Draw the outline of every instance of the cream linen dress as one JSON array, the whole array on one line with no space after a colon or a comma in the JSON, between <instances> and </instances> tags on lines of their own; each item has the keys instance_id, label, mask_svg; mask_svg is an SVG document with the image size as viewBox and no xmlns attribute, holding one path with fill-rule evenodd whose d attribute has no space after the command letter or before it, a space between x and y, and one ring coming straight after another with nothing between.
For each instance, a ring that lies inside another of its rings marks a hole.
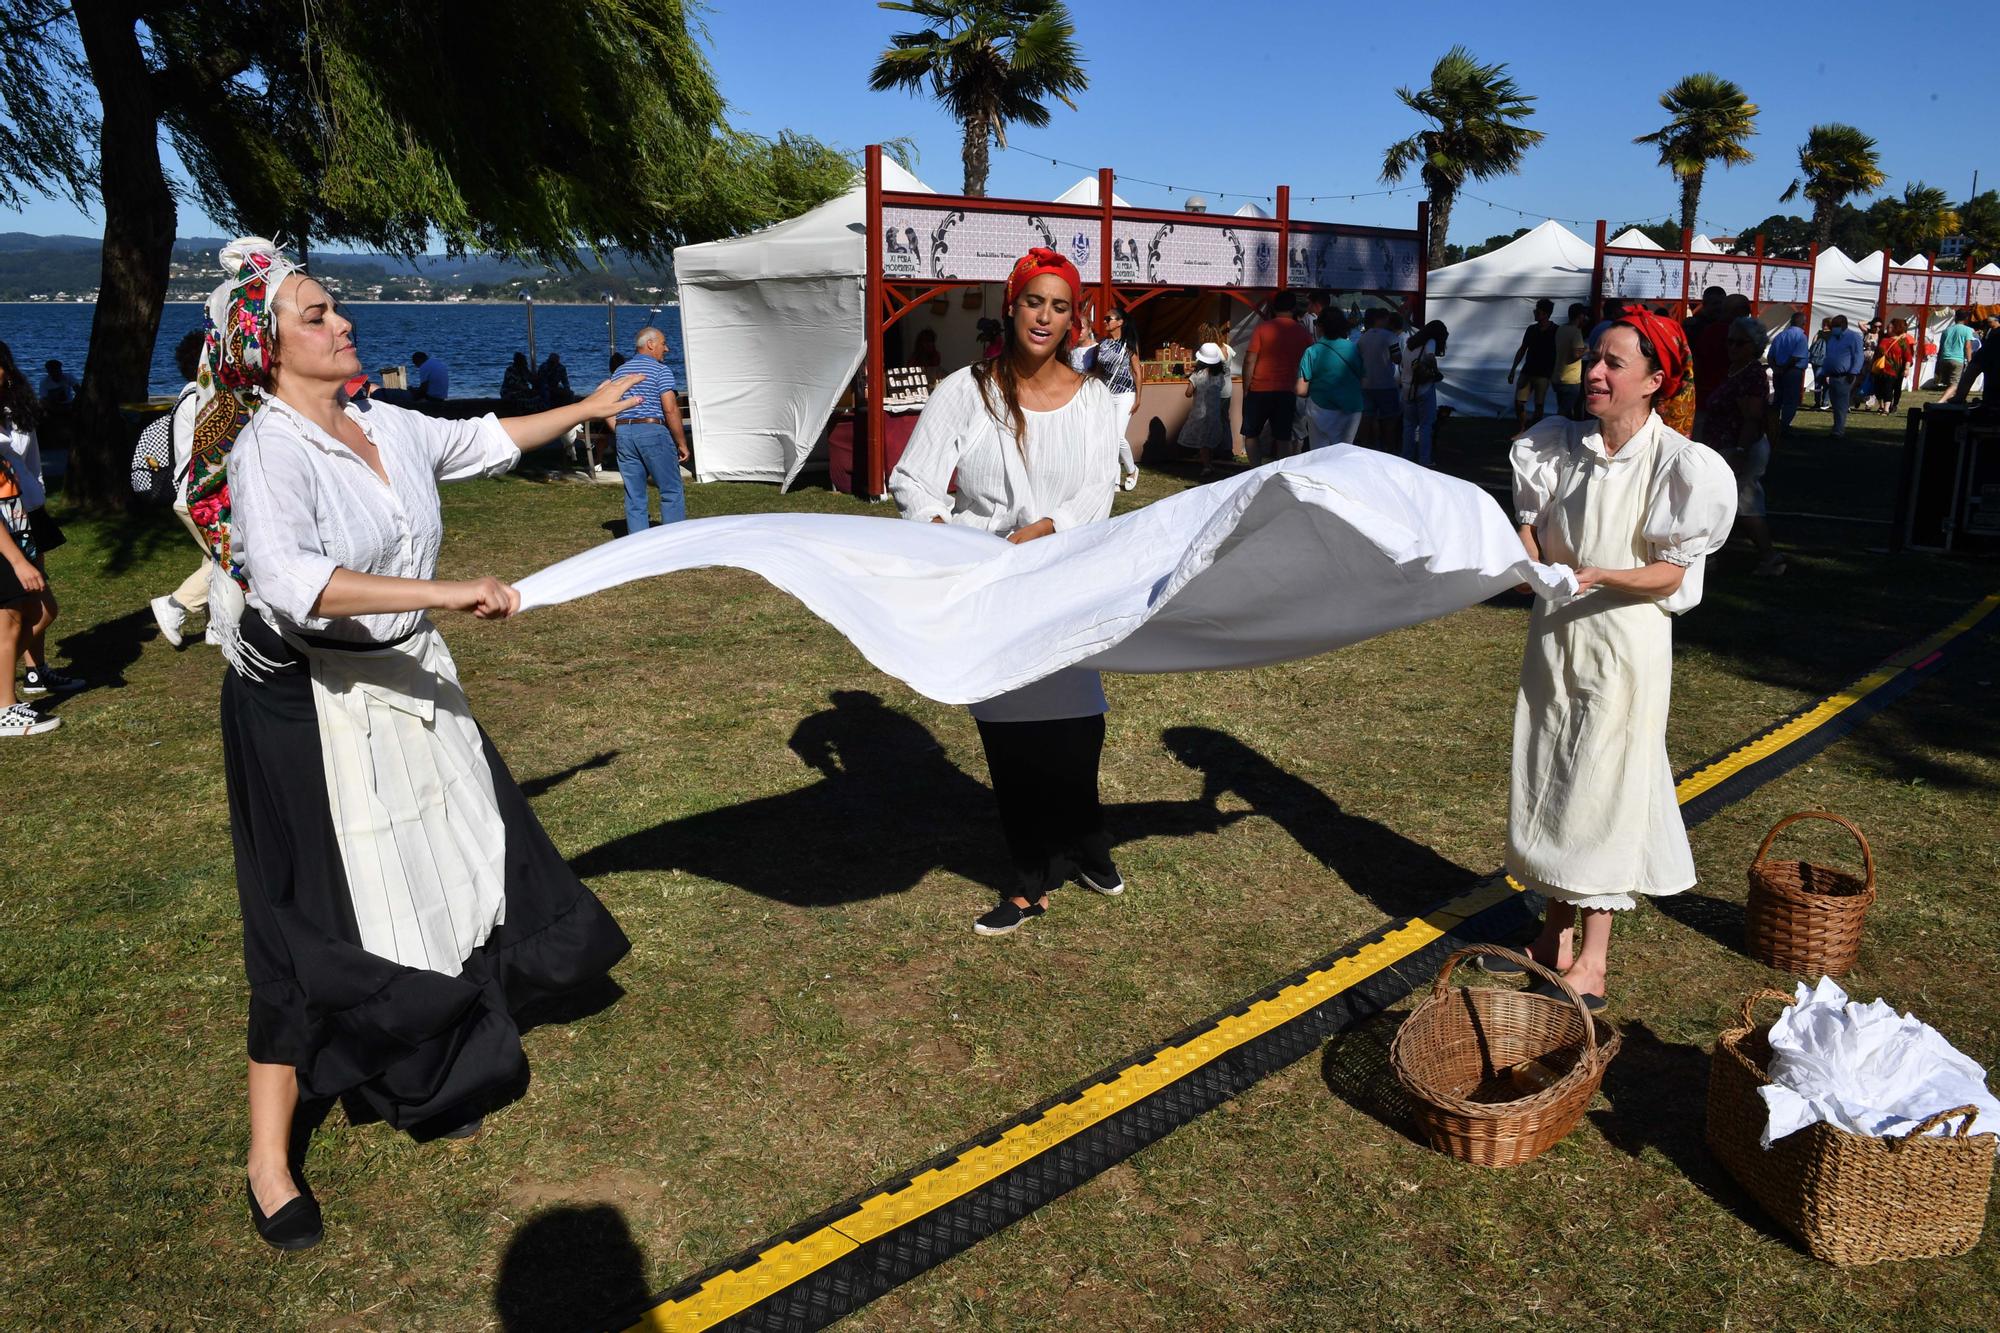
<instances>
[{"instance_id":1,"label":"cream linen dress","mask_svg":"<svg viewBox=\"0 0 2000 1333\"><path fill-rule=\"evenodd\" d=\"M1636 598L1600 589L1571 599L1536 601L1522 667L1513 735L1507 868L1521 882L1553 899L1588 908L1629 909L1636 894L1669 895L1691 888L1697 879L1665 743L1672 669L1671 617L1701 601L1705 559L1727 539L1735 515L1736 481L1719 454L1669 429L1656 413L1616 455L1606 454L1597 422L1545 419L1514 443L1511 456L1517 522L1534 529L1545 562L1625 571L1663 559L1686 569L1680 589L1665 599Z\"/></svg>"}]
</instances>

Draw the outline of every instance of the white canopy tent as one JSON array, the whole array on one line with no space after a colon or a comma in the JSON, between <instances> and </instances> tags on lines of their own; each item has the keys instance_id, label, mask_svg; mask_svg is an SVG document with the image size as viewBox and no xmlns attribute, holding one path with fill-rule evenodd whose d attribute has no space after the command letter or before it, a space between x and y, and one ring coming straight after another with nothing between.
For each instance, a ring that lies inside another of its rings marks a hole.
<instances>
[{"instance_id":1,"label":"white canopy tent","mask_svg":"<svg viewBox=\"0 0 2000 1333\"><path fill-rule=\"evenodd\" d=\"M677 248L674 255L699 481L752 480L790 484L816 444L830 415L858 371L864 358L865 192L859 173L847 193L790 220L738 238ZM935 193L914 176L886 158L882 165L884 189L904 192Z\"/></svg>"},{"instance_id":2,"label":"white canopy tent","mask_svg":"<svg viewBox=\"0 0 2000 1333\"><path fill-rule=\"evenodd\" d=\"M1546 298L1555 303L1555 318L1561 323L1570 304L1590 301L1594 246L1551 219L1497 250L1429 273L1425 314L1446 324L1449 333L1440 398L1456 411L1479 416L1511 415L1513 391L1506 381L1508 366L1527 326L1533 322L1535 301Z\"/></svg>"},{"instance_id":3,"label":"white canopy tent","mask_svg":"<svg viewBox=\"0 0 2000 1333\"><path fill-rule=\"evenodd\" d=\"M1100 203L1099 182L1095 174L1083 178L1054 198L1051 202L1095 206ZM1129 207L1128 201L1121 197L1114 188L1111 200L1116 207ZM891 188L885 182L885 189Z\"/></svg>"},{"instance_id":4,"label":"white canopy tent","mask_svg":"<svg viewBox=\"0 0 2000 1333\"><path fill-rule=\"evenodd\" d=\"M1273 215L1254 201L1247 201L1232 211L1232 215L1257 218L1269 218Z\"/></svg>"},{"instance_id":5,"label":"white canopy tent","mask_svg":"<svg viewBox=\"0 0 2000 1333\"><path fill-rule=\"evenodd\" d=\"M1611 239L1607 244L1612 248L1621 249L1638 249L1659 251L1664 249L1658 243L1637 228L1630 228Z\"/></svg>"}]
</instances>

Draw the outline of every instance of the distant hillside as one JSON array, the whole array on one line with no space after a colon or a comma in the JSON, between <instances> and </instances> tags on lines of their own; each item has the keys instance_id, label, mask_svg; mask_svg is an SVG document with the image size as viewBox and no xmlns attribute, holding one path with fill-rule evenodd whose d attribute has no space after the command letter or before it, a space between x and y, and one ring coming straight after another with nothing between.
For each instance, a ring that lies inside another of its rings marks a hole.
<instances>
[{"instance_id":1,"label":"distant hillside","mask_svg":"<svg viewBox=\"0 0 2000 1333\"><path fill-rule=\"evenodd\" d=\"M408 262L394 255L321 251L310 255L311 268L348 300L405 300L465 296L477 299L513 296L530 284L538 300L597 301L609 290L622 298L670 296L674 288L671 262L658 266L635 262L622 254L607 255L608 271L580 252L585 270L565 273L488 254L422 255ZM101 243L97 238L0 233L0 300L71 299L93 295L99 282ZM175 241L168 299L200 299L219 278L217 257L226 239L199 236Z\"/></svg>"}]
</instances>

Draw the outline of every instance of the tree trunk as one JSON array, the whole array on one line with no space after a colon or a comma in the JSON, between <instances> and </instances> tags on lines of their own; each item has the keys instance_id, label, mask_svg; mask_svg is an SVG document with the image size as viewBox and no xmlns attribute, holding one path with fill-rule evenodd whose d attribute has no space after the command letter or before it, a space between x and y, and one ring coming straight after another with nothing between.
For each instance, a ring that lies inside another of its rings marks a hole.
<instances>
[{"instance_id":1,"label":"tree trunk","mask_svg":"<svg viewBox=\"0 0 2000 1333\"><path fill-rule=\"evenodd\" d=\"M114 508L127 498L131 432L119 409L123 402L143 402L148 396L151 361L168 281L178 212L162 168L158 145L158 113L134 18L119 6L83 3L73 7L83 48L102 107L99 186L105 216L101 277L82 386L75 415L66 486L71 500L95 509Z\"/></svg>"},{"instance_id":2,"label":"tree trunk","mask_svg":"<svg viewBox=\"0 0 2000 1333\"><path fill-rule=\"evenodd\" d=\"M984 116L976 116L966 121L963 148L964 181L963 194L969 197L985 197L987 185L991 136L990 124Z\"/></svg>"},{"instance_id":3,"label":"tree trunk","mask_svg":"<svg viewBox=\"0 0 2000 1333\"><path fill-rule=\"evenodd\" d=\"M1446 241L1456 190L1450 186L1433 183L1430 190L1429 225L1430 229L1427 245L1426 265L1428 269L1434 270L1446 266Z\"/></svg>"},{"instance_id":4,"label":"tree trunk","mask_svg":"<svg viewBox=\"0 0 2000 1333\"><path fill-rule=\"evenodd\" d=\"M1824 250L1832 244L1833 223L1836 205L1824 200L1815 201L1813 217L1813 239Z\"/></svg>"},{"instance_id":5,"label":"tree trunk","mask_svg":"<svg viewBox=\"0 0 2000 1333\"><path fill-rule=\"evenodd\" d=\"M1703 172L1680 176L1680 225L1684 232L1690 235L1696 233L1698 205L1703 183Z\"/></svg>"}]
</instances>

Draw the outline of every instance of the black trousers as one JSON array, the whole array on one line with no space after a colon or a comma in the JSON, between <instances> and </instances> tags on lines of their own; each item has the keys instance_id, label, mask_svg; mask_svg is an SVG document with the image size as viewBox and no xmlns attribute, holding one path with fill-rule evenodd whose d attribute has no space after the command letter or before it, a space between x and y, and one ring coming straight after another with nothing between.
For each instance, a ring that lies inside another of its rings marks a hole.
<instances>
[{"instance_id":1,"label":"black trousers","mask_svg":"<svg viewBox=\"0 0 2000 1333\"><path fill-rule=\"evenodd\" d=\"M1115 875L1098 789L1099 767L1106 731L1104 714L1076 718L1018 722L977 722L1014 872L1015 893L1032 902L1083 869L1100 876Z\"/></svg>"}]
</instances>

